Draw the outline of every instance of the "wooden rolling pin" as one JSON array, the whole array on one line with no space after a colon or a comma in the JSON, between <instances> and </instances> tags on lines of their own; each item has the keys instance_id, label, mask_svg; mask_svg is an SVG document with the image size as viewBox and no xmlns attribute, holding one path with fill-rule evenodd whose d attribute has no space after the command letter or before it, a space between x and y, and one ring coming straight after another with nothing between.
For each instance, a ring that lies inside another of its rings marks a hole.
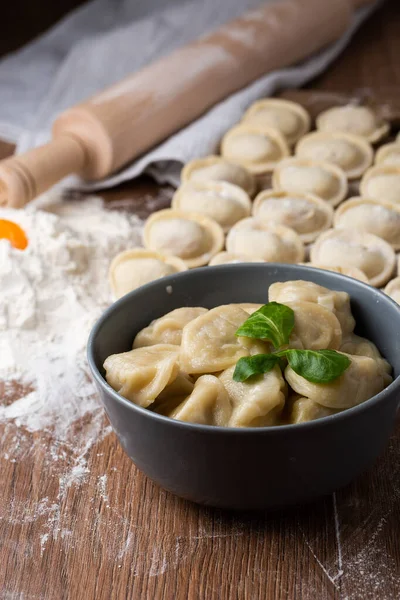
<instances>
[{"instance_id":1,"label":"wooden rolling pin","mask_svg":"<svg viewBox=\"0 0 400 600\"><path fill-rule=\"evenodd\" d=\"M64 177L76 173L85 179L98 180L109 175L199 116L216 103L270 71L294 64L340 37L348 26L355 7L369 0L282 0L272 4L266 4L223 26L213 33L185 46L162 58L101 93L61 114L53 124L53 141L28 152L0 162L0 204L15 207L21 207Z\"/></svg>"}]
</instances>

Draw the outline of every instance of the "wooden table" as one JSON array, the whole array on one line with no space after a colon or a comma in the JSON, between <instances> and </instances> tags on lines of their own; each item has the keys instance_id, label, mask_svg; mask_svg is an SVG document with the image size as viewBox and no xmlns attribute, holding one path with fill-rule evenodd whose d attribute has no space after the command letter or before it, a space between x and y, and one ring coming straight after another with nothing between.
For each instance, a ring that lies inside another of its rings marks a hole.
<instances>
[{"instance_id":1,"label":"wooden table","mask_svg":"<svg viewBox=\"0 0 400 600\"><path fill-rule=\"evenodd\" d=\"M161 490L138 471L123 452L105 419L102 435L81 451L77 440L91 425L86 419L76 425L72 439L61 443L45 432L31 434L10 423L1 427L0 550L0 600L106 600L111 599L160 600L318 600L333 599L366 600L392 600L400 597L400 423L386 451L373 468L347 488L308 506L270 514L241 514L203 508L179 499ZM400 93L400 2L392 0L365 25L342 56L327 73L312 83L312 88L350 93L371 87L380 100ZM108 197L112 206L125 205L145 215L156 196L162 205L168 203L170 192L143 180L137 184L126 186ZM20 391L16 386L10 391L0 387L0 401L4 403L16 400ZM1 151L6 154L11 149L3 145Z\"/></svg>"}]
</instances>

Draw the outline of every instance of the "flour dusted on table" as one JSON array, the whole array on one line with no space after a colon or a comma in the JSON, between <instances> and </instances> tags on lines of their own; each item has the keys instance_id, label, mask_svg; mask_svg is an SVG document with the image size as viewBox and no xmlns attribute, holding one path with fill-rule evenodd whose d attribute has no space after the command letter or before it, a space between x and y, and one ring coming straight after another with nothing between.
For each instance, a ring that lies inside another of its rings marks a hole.
<instances>
[{"instance_id":1,"label":"flour dusted on table","mask_svg":"<svg viewBox=\"0 0 400 600\"><path fill-rule=\"evenodd\" d=\"M142 222L135 216L121 212L105 210L101 199L95 197L76 201L61 201L55 194L45 196L23 211L0 208L0 219L7 219L18 223L26 233L30 245L23 251L14 249L7 240L0 240L0 379L5 393L14 386L12 399L16 398L15 383L22 384L21 397L8 405L0 402L0 421L15 420L16 424L30 431L47 430L58 441L68 440L69 428L81 417L89 413L92 417L91 435L95 435L93 423L102 428L102 410L88 374L86 359L86 342L92 325L111 301L107 277L109 263L115 254L130 247L141 245Z\"/></svg>"}]
</instances>

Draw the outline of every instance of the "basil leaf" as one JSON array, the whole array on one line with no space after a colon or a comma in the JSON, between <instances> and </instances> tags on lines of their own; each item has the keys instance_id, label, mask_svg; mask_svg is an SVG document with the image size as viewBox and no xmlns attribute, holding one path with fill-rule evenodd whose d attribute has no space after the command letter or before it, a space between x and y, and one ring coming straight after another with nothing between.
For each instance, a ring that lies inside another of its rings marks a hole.
<instances>
[{"instance_id":1,"label":"basil leaf","mask_svg":"<svg viewBox=\"0 0 400 600\"><path fill-rule=\"evenodd\" d=\"M236 332L236 336L242 336L260 339L266 339L272 342L276 349L289 342L289 338L294 326L294 311L285 305L274 302L270 302L259 309L250 316Z\"/></svg>"},{"instance_id":2,"label":"basil leaf","mask_svg":"<svg viewBox=\"0 0 400 600\"><path fill-rule=\"evenodd\" d=\"M278 353L279 356L286 356L290 367L299 375L311 382L320 384L329 383L341 376L351 363L350 359L346 356L333 350L317 350L319 351L305 350L289 349Z\"/></svg>"},{"instance_id":3,"label":"basil leaf","mask_svg":"<svg viewBox=\"0 0 400 600\"><path fill-rule=\"evenodd\" d=\"M233 375L233 380L240 382L243 382L252 376L266 373L272 370L276 364L281 360L276 354L259 354L249 357L244 357L238 360Z\"/></svg>"}]
</instances>

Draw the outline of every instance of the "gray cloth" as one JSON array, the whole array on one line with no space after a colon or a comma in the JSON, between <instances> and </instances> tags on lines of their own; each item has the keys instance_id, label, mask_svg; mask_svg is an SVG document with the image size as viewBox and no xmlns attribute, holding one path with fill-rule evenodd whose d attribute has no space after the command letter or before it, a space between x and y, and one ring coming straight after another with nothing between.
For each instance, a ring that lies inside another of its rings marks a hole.
<instances>
[{"instance_id":1,"label":"gray cloth","mask_svg":"<svg viewBox=\"0 0 400 600\"><path fill-rule=\"evenodd\" d=\"M20 152L44 143L49 139L51 123L60 112L187 42L216 28L223 23L260 4L260 0L93 0L66 17L45 34L22 49L0 61L0 137L17 143ZM344 48L357 28L375 7L377 2L371 7L359 9L350 28L342 38L323 51L298 65L268 74L215 106L204 115L144 155L117 174L98 184L84 187L108 187L135 177L144 171L150 172L160 182L178 183L180 166L192 158L214 152L223 133L239 120L246 107L257 98L271 95L280 87L288 88L302 85L325 69Z\"/></svg>"}]
</instances>

